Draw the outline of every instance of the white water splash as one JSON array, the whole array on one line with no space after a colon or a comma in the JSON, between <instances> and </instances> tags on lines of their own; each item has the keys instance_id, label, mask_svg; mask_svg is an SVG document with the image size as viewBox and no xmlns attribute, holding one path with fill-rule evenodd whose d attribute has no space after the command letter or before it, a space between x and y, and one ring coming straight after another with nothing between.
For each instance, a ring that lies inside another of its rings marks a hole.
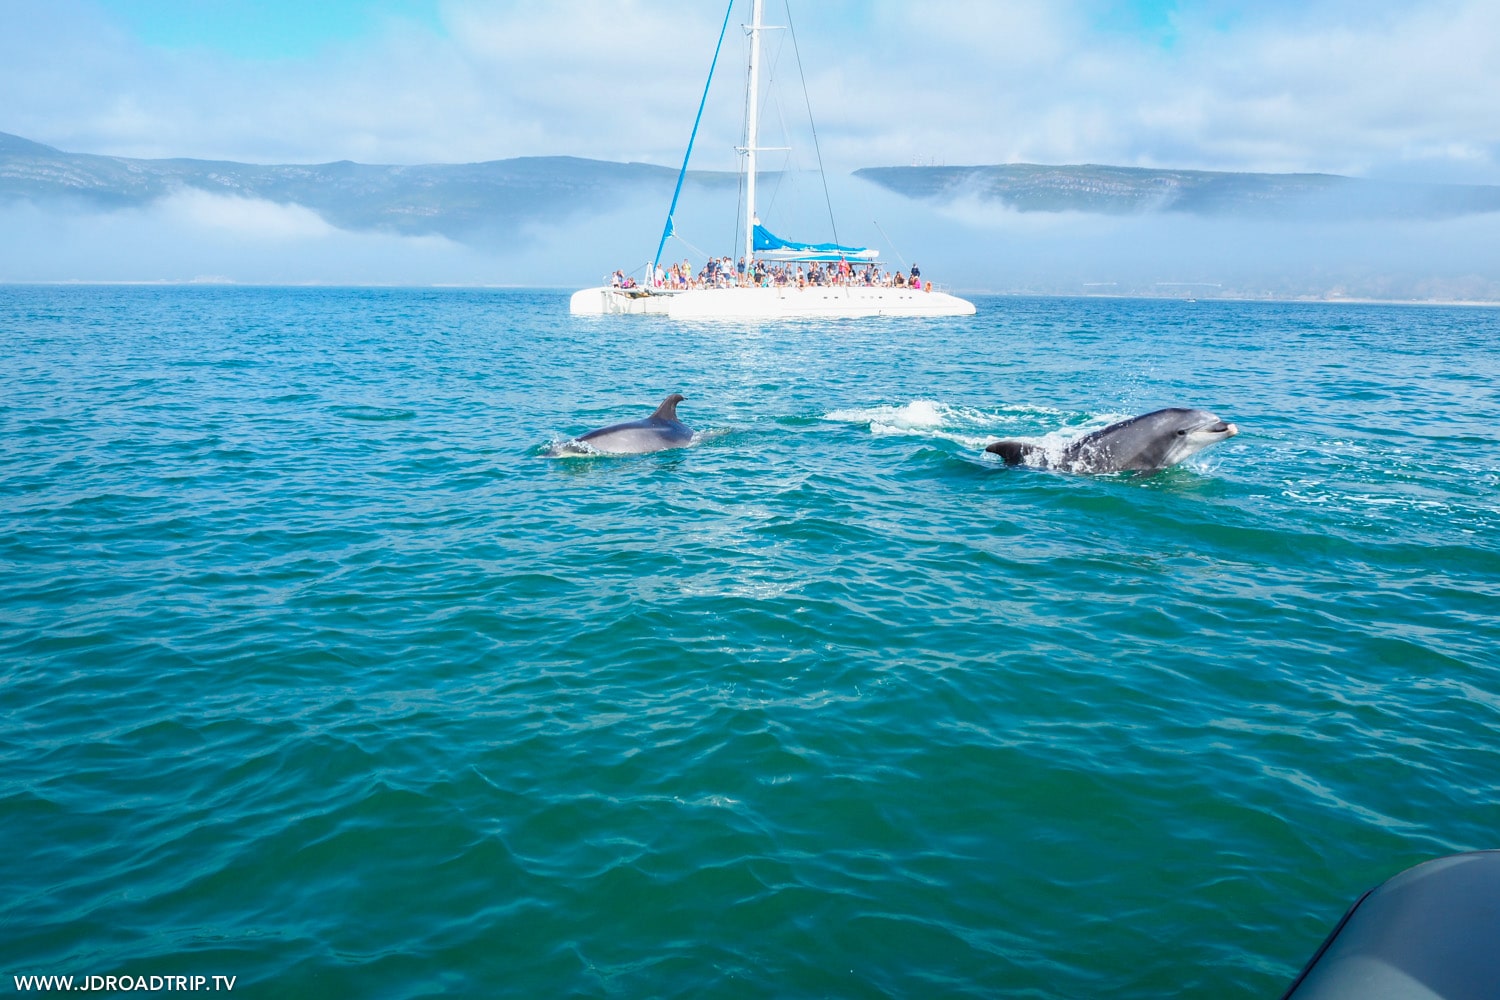
<instances>
[{"instance_id":1,"label":"white water splash","mask_svg":"<svg viewBox=\"0 0 1500 1000\"><path fill-rule=\"evenodd\" d=\"M939 427L945 422L939 403L931 400L917 400L902 406L883 405L871 407L836 410L824 415L823 420L847 423L868 423L874 431L876 425L891 430L929 429Z\"/></svg>"},{"instance_id":2,"label":"white water splash","mask_svg":"<svg viewBox=\"0 0 1500 1000\"><path fill-rule=\"evenodd\" d=\"M873 436L914 436L947 440L968 447L980 448L997 437L1009 433L1011 429L1034 426L1039 416L1055 420L1060 411L1029 407L1006 407L997 411L954 405L930 399L918 399L903 405L881 405L833 410L821 418L831 422L866 425Z\"/></svg>"},{"instance_id":3,"label":"white water splash","mask_svg":"<svg viewBox=\"0 0 1500 1000\"><path fill-rule=\"evenodd\" d=\"M1030 457L1024 464L1037 467L1061 467L1065 464L1064 453L1067 447L1084 436L1126 419L1132 415L1111 413L1091 416L1085 423L1049 431L1039 435L1004 435L1009 439L1021 441L1041 449L1042 454Z\"/></svg>"}]
</instances>

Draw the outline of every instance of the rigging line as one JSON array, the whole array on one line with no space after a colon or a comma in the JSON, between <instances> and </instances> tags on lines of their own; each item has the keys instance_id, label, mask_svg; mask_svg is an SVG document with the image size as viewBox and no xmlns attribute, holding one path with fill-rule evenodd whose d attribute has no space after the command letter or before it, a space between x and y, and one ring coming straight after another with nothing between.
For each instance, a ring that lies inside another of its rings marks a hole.
<instances>
[{"instance_id":1,"label":"rigging line","mask_svg":"<svg viewBox=\"0 0 1500 1000\"><path fill-rule=\"evenodd\" d=\"M872 222L891 248L892 252L896 254L897 257L901 262L903 270L906 265L904 258L877 221L872 219Z\"/></svg>"},{"instance_id":2,"label":"rigging line","mask_svg":"<svg viewBox=\"0 0 1500 1000\"><path fill-rule=\"evenodd\" d=\"M682 243L689 249L697 253L702 257L706 258L711 255L697 247L675 232L671 236Z\"/></svg>"},{"instance_id":3,"label":"rigging line","mask_svg":"<svg viewBox=\"0 0 1500 1000\"><path fill-rule=\"evenodd\" d=\"M775 181L770 190L770 196L766 201L764 211L757 214L763 214L765 218L774 219L775 205L783 182L790 173L789 160L783 162L781 169L774 173Z\"/></svg>"},{"instance_id":4,"label":"rigging line","mask_svg":"<svg viewBox=\"0 0 1500 1000\"><path fill-rule=\"evenodd\" d=\"M723 24L696 117L682 166L673 195L663 233L652 265L654 270L659 263L662 251L668 237L673 231L673 217L685 178L692 149L699 127L714 73L733 7L733 0L729 0Z\"/></svg>"},{"instance_id":5,"label":"rigging line","mask_svg":"<svg viewBox=\"0 0 1500 1000\"><path fill-rule=\"evenodd\" d=\"M756 209L757 220L773 216L782 183L790 178L795 189L795 177L791 165L794 155L794 151L789 139L790 131L787 127L785 117L775 84L780 61L784 53L785 41L783 36L775 45L774 49L768 56L763 48L763 73L765 80L762 90L766 96L756 123L759 127L772 108L780 125L782 138L789 145L779 150L784 153L780 170L767 171L758 167L756 176L769 175L774 179L768 197L759 197ZM761 31L779 31L782 27L762 24ZM746 111L745 116L748 124L748 69L747 65ZM758 152L765 153L774 151L764 146L758 146ZM743 176L746 171L742 167L741 180L743 185ZM737 217L736 224L737 238L739 221ZM742 201L738 208L744 208Z\"/></svg>"},{"instance_id":6,"label":"rigging line","mask_svg":"<svg viewBox=\"0 0 1500 1000\"><path fill-rule=\"evenodd\" d=\"M774 106L782 140L786 145L783 151L780 169L777 173L766 215L770 217L783 185L788 185L790 199L799 197L798 175L801 171L800 162L797 155L797 147L792 138L792 129L788 127L784 107L780 99L779 91L772 91L767 103ZM785 36L781 36L772 65L773 75L785 48Z\"/></svg>"},{"instance_id":7,"label":"rigging line","mask_svg":"<svg viewBox=\"0 0 1500 1000\"><path fill-rule=\"evenodd\" d=\"M762 73L764 80L762 91L764 99L760 106L760 115L757 122L759 134L768 110L774 106L780 121L780 104L775 85L776 73L784 43L776 45L773 52L767 55L769 42L762 39ZM765 187L760 188L757 200L756 213L757 220L772 217L783 173L764 170L762 154L757 163L757 179L769 174L775 178L774 184L769 189L769 198ZM774 26L761 24L762 32L773 30ZM771 151L761 145L757 151L763 154ZM785 138L785 128L783 123L782 133ZM736 221L738 235L739 217ZM742 210L740 218L745 216Z\"/></svg>"},{"instance_id":8,"label":"rigging line","mask_svg":"<svg viewBox=\"0 0 1500 1000\"><path fill-rule=\"evenodd\" d=\"M794 194L796 187L796 179L793 170L796 149L792 147L792 130L786 128L786 115L781 109L781 100L775 89L775 70L781 63L781 52L786 51L786 43L783 39L775 47L775 54L767 61L765 108L775 108L775 120L781 127L781 140L787 144L781 151L781 168L772 174L771 195L765 202L765 211L758 213L767 219L774 217L776 201L781 192L781 186L790 176ZM768 151L762 146L762 151Z\"/></svg>"},{"instance_id":9,"label":"rigging line","mask_svg":"<svg viewBox=\"0 0 1500 1000\"><path fill-rule=\"evenodd\" d=\"M776 45L774 54L766 60L767 99L763 108L773 108L781 131L782 142L787 142L790 148L789 131L786 126L781 104L775 84L777 68L785 46L784 40L779 40ZM782 183L786 175L787 166L790 156L789 152L783 157L781 170L775 174L775 181L769 192L769 198L764 201L764 209L756 213L765 218L774 218L774 210Z\"/></svg>"},{"instance_id":10,"label":"rigging line","mask_svg":"<svg viewBox=\"0 0 1500 1000\"><path fill-rule=\"evenodd\" d=\"M788 3L786 10L789 32L792 42L807 108L808 117L820 174L825 195L825 202L828 209L834 244L839 241L821 155L811 108L810 98L800 57L800 49L797 44L794 27L791 16L790 3Z\"/></svg>"},{"instance_id":11,"label":"rigging line","mask_svg":"<svg viewBox=\"0 0 1500 1000\"><path fill-rule=\"evenodd\" d=\"M740 226L744 213L746 192L745 191L745 170L740 170L738 177L738 185L734 232L734 241L732 245L738 248L743 245Z\"/></svg>"},{"instance_id":12,"label":"rigging line","mask_svg":"<svg viewBox=\"0 0 1500 1000\"><path fill-rule=\"evenodd\" d=\"M793 153L790 144L790 131L786 126L785 119L779 99L773 96L767 103L774 106L783 138L788 144L783 156L780 169L775 173L775 180L770 189L770 196L767 200L763 214L765 218L774 218L774 208L782 185L792 170ZM792 185L795 191L795 180Z\"/></svg>"}]
</instances>

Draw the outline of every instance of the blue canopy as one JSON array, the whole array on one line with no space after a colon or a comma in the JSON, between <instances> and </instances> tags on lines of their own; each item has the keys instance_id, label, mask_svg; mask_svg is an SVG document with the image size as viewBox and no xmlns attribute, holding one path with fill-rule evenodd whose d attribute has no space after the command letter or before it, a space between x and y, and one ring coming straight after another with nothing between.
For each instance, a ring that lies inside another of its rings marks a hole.
<instances>
[{"instance_id":1,"label":"blue canopy","mask_svg":"<svg viewBox=\"0 0 1500 1000\"><path fill-rule=\"evenodd\" d=\"M773 260L792 261L837 261L841 260L872 261L878 259L878 251L873 249L847 246L831 243L811 244L782 239L769 231L763 225L755 223L753 247L757 254Z\"/></svg>"}]
</instances>

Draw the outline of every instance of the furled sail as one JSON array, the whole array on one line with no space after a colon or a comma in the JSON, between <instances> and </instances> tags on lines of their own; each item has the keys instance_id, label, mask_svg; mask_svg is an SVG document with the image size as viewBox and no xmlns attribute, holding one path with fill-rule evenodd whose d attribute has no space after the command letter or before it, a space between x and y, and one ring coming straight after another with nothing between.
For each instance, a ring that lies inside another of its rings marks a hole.
<instances>
[{"instance_id":1,"label":"furled sail","mask_svg":"<svg viewBox=\"0 0 1500 1000\"><path fill-rule=\"evenodd\" d=\"M754 226L754 249L757 256L772 260L789 261L873 261L878 259L878 251L874 249L847 246L831 243L809 244L779 238L758 222Z\"/></svg>"}]
</instances>

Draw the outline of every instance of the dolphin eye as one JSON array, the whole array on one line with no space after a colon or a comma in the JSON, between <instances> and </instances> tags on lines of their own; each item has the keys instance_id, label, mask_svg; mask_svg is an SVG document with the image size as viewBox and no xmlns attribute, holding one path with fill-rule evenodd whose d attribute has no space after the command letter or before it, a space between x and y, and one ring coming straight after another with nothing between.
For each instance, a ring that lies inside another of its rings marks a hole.
<instances>
[{"instance_id":1,"label":"dolphin eye","mask_svg":"<svg viewBox=\"0 0 1500 1000\"><path fill-rule=\"evenodd\" d=\"M1176 436L1185 436L1187 432L1183 429L1179 429L1176 433Z\"/></svg>"}]
</instances>

